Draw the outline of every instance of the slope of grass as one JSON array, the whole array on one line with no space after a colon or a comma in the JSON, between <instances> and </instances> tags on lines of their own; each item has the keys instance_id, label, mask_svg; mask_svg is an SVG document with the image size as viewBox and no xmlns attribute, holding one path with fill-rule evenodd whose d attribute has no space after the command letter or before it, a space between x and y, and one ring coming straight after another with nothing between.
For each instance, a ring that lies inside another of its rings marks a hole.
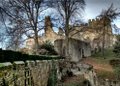
<instances>
[{"instance_id":1,"label":"slope of grass","mask_svg":"<svg viewBox=\"0 0 120 86\"><path fill-rule=\"evenodd\" d=\"M99 59L108 60L115 59L115 55L113 51L113 49L105 49L104 53L104 57L102 53L103 52L98 52L94 54L92 54L92 57Z\"/></svg>"},{"instance_id":2,"label":"slope of grass","mask_svg":"<svg viewBox=\"0 0 120 86\"><path fill-rule=\"evenodd\" d=\"M94 66L94 68L96 71L98 77L104 79L108 78L109 79L115 79L116 77L115 76L115 72L113 67L112 66L111 64L110 66L110 61L114 59L118 59L115 57L115 52L114 54L113 49L105 49L104 53L104 57L102 53L103 52L98 52L94 54L89 58L88 57L85 61L90 64Z\"/></svg>"},{"instance_id":3,"label":"slope of grass","mask_svg":"<svg viewBox=\"0 0 120 86\"><path fill-rule=\"evenodd\" d=\"M104 79L115 80L116 78L115 73L113 72L102 70L96 70L97 76L99 79Z\"/></svg>"}]
</instances>

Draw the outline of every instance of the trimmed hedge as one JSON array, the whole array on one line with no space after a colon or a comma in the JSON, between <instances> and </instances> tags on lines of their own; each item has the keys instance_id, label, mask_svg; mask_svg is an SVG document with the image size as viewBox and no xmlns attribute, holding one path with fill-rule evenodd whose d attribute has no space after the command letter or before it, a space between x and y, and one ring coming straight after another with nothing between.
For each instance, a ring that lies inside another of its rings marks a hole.
<instances>
[{"instance_id":1,"label":"trimmed hedge","mask_svg":"<svg viewBox=\"0 0 120 86\"><path fill-rule=\"evenodd\" d=\"M63 59L63 58L59 56L55 56L41 55L42 56L34 55L22 54L21 52L17 52L9 50L0 50L0 62L7 62L20 61L33 60L50 60L54 59L54 60L59 59Z\"/></svg>"}]
</instances>

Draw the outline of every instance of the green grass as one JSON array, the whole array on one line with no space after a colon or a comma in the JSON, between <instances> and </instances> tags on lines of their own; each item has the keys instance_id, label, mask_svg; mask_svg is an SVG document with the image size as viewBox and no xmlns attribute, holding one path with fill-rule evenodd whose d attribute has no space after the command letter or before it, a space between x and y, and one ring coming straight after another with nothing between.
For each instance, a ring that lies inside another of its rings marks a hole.
<instances>
[{"instance_id":1,"label":"green grass","mask_svg":"<svg viewBox=\"0 0 120 86\"><path fill-rule=\"evenodd\" d=\"M3 67L4 65L0 63L0 67Z\"/></svg>"},{"instance_id":2,"label":"green grass","mask_svg":"<svg viewBox=\"0 0 120 86\"><path fill-rule=\"evenodd\" d=\"M100 70L95 71L97 72L97 77L100 79L108 79L112 80L116 79L115 74L114 72L111 72Z\"/></svg>"},{"instance_id":3,"label":"green grass","mask_svg":"<svg viewBox=\"0 0 120 86\"><path fill-rule=\"evenodd\" d=\"M93 57L104 60L106 59L107 60L115 59L115 55L113 51L113 49L105 49L104 53L104 57L102 53L103 52L98 52L92 55L92 57Z\"/></svg>"},{"instance_id":4,"label":"green grass","mask_svg":"<svg viewBox=\"0 0 120 86\"><path fill-rule=\"evenodd\" d=\"M113 49L105 49L104 53L104 57L102 54L102 52L97 52L97 53L92 55L93 58L95 58L95 60L99 65L99 63L102 64L110 64L110 60L117 59L119 59L115 57L115 52L114 54ZM113 78L113 80L116 79L115 72L103 71L104 70L99 70L97 71L97 75L99 78L106 79L107 78L112 80ZM114 68L113 67L113 69L114 69Z\"/></svg>"}]
</instances>

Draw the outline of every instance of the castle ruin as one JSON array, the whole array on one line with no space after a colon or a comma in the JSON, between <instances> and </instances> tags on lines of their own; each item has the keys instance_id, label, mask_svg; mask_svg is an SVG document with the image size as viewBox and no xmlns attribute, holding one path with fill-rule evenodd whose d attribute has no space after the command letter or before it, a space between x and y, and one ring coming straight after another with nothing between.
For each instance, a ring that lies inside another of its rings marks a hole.
<instances>
[{"instance_id":1,"label":"castle ruin","mask_svg":"<svg viewBox=\"0 0 120 86\"><path fill-rule=\"evenodd\" d=\"M105 29L105 48L109 48L113 46L116 40L115 41L115 36L113 35L111 25L109 24L105 27L103 27L103 21L102 19L97 18L95 19L89 20L88 24L77 26L73 26L73 28L71 29L73 29L70 33L70 37L68 38L70 38L72 43L71 46L74 46L72 50L74 50L74 52L70 52L73 53L74 53L73 55L72 53L72 57L78 56L76 57L82 58L82 56L88 56L92 55L89 53L93 50L102 48L103 38L103 28ZM49 16L48 15L45 19L45 27L44 31L45 31L44 35L43 35L39 37L39 44L43 44L44 42L48 40L52 43L54 44L54 42L55 42L55 48L57 50L58 54L65 54L64 44L60 44L63 43L65 42L63 42L65 38L63 29L61 28L60 27L58 33L54 32L52 25L51 20ZM32 49L33 49L34 41L33 39L28 39L26 43L27 48ZM82 47L78 45L82 43L83 43L83 46ZM77 51L76 50L75 46L79 46ZM87 48L85 44L89 45L88 46ZM75 54L75 52L79 53L75 55ZM81 54L83 54L82 52L84 51L84 55ZM55 40L59 41L58 42L55 41ZM62 50L60 49L61 47L62 49ZM73 41L74 39L74 43ZM76 39L76 43L75 41ZM57 45L56 42L57 43L58 43ZM76 60L78 60L77 58ZM75 47L75 50L74 49Z\"/></svg>"}]
</instances>

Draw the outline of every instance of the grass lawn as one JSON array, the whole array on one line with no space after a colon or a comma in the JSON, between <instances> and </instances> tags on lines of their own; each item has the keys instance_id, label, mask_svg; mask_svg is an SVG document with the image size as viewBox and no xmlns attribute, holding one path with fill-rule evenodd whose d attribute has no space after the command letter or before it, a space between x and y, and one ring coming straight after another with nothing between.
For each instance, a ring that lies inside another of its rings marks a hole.
<instances>
[{"instance_id":1,"label":"grass lawn","mask_svg":"<svg viewBox=\"0 0 120 86\"><path fill-rule=\"evenodd\" d=\"M104 53L104 57L102 54L102 52L97 52L97 53L92 55L92 57L103 60L108 60L115 59L115 55L112 49L105 49Z\"/></svg>"},{"instance_id":2,"label":"grass lawn","mask_svg":"<svg viewBox=\"0 0 120 86\"><path fill-rule=\"evenodd\" d=\"M115 80L116 78L115 73L113 72L102 70L98 70L100 69L96 70L97 76L99 79L104 79Z\"/></svg>"}]
</instances>

